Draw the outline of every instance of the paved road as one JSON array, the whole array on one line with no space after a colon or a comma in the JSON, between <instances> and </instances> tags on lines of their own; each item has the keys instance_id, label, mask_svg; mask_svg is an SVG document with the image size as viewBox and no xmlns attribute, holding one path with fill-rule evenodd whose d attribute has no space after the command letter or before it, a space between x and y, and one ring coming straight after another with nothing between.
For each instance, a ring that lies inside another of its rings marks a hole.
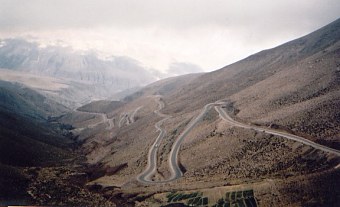
<instances>
[{"instance_id":1,"label":"paved road","mask_svg":"<svg viewBox=\"0 0 340 207\"><path fill-rule=\"evenodd\" d=\"M320 150L340 156L340 151L318 144L302 137L297 136L292 134L275 130L256 126L252 126L233 120L226 112L222 107L226 103L222 101L218 101L214 103L210 103L204 106L203 110L201 112L195 119L191 120L185 129L176 140L173 145L169 155L169 167L171 174L170 178L160 181L156 181L152 180L152 176L156 173L157 169L157 155L158 147L161 141L166 134L165 130L159 127L171 116L160 113L159 111L164 108L164 102L160 101L159 97L159 109L153 112L165 118L155 124L155 126L160 132L156 140L149 150L148 159L148 163L147 167L137 178L137 180L143 183L164 183L172 181L180 178L183 174L179 167L178 158L179 151L183 140L203 117L207 111L209 111L213 106L223 120L235 126L267 133L279 136L302 143L312 147L316 149Z\"/></svg>"},{"instance_id":2,"label":"paved road","mask_svg":"<svg viewBox=\"0 0 340 207\"><path fill-rule=\"evenodd\" d=\"M109 125L105 128L108 130L110 130L114 127L113 118L112 119L108 119L107 113L106 115L105 113L93 112L81 111L77 109L75 111L83 113L93 114L96 115L100 115L102 118L102 120L94 124L92 124L88 125L88 128L93 128L99 125L99 124L106 123Z\"/></svg>"},{"instance_id":3,"label":"paved road","mask_svg":"<svg viewBox=\"0 0 340 207\"><path fill-rule=\"evenodd\" d=\"M203 109L199 115L194 119L190 121L190 122L185 129L176 140L173 145L169 155L169 166L171 170L171 176L169 180L174 180L180 178L183 174L179 167L178 160L178 156L180 148L181 145L184 139L189 133L203 117L207 111L209 111L214 104L215 103L212 103L205 105Z\"/></svg>"},{"instance_id":4,"label":"paved road","mask_svg":"<svg viewBox=\"0 0 340 207\"><path fill-rule=\"evenodd\" d=\"M153 181L152 178L155 174L157 170L157 154L160 144L166 133L166 132L161 126L166 120L170 118L171 117L160 112L164 107L164 102L162 101L160 96L155 96L155 98L158 103L159 108L153 112L159 116L164 118L155 124L155 128L159 131L159 134L155 141L149 150L148 155L148 163L146 168L142 173L138 175L137 179L139 182L146 183L157 183L168 182L171 180L163 181Z\"/></svg>"},{"instance_id":5,"label":"paved road","mask_svg":"<svg viewBox=\"0 0 340 207\"><path fill-rule=\"evenodd\" d=\"M340 156L340 151L335 149L330 148L316 143L312 141L299 136L275 130L256 126L252 126L242 123L238 122L234 120L227 114L225 110L223 110L221 106L215 106L215 110L219 113L220 117L225 121L235 126L241 127L244 128L251 129L262 132L283 137L292 140L299 142L312 147L316 149L320 150Z\"/></svg>"},{"instance_id":6,"label":"paved road","mask_svg":"<svg viewBox=\"0 0 340 207\"><path fill-rule=\"evenodd\" d=\"M160 101L160 97L158 95L159 109L153 112L165 118L155 124L155 126L160 132L156 140L149 150L148 159L148 163L147 167L137 178L137 180L143 183L164 183L172 181L182 177L183 174L179 166L178 159L178 155L182 141L203 117L206 112L210 110L212 106L216 105L216 103L211 103L206 105L201 112L195 119L191 120L185 129L176 140L173 144L172 148L170 152L168 162L171 175L169 178L161 181L156 181L152 180L152 176L156 173L157 169L157 157L158 147L166 133L165 130L160 127L164 121L171 117L161 113L159 111L164 108L164 102Z\"/></svg>"},{"instance_id":7,"label":"paved road","mask_svg":"<svg viewBox=\"0 0 340 207\"><path fill-rule=\"evenodd\" d=\"M124 124L124 120L126 125L130 125L130 124L135 122L135 114L144 106L140 106L136 108L133 112L127 113L125 112L120 115L120 119L118 123L118 127L121 128Z\"/></svg>"},{"instance_id":8,"label":"paved road","mask_svg":"<svg viewBox=\"0 0 340 207\"><path fill-rule=\"evenodd\" d=\"M127 116L129 116L125 113L123 114L122 114L118 124L118 127L121 128L124 120L128 121L127 120Z\"/></svg>"},{"instance_id":9,"label":"paved road","mask_svg":"<svg viewBox=\"0 0 340 207\"><path fill-rule=\"evenodd\" d=\"M138 107L131 113L130 118L131 123L134 123L135 121L135 117L136 113L144 106L140 106Z\"/></svg>"},{"instance_id":10,"label":"paved road","mask_svg":"<svg viewBox=\"0 0 340 207\"><path fill-rule=\"evenodd\" d=\"M105 113L101 114L102 116L102 117L104 123L108 123L108 126L105 128L108 130L110 130L114 127L113 118L109 119L108 118L107 114L103 114Z\"/></svg>"}]
</instances>

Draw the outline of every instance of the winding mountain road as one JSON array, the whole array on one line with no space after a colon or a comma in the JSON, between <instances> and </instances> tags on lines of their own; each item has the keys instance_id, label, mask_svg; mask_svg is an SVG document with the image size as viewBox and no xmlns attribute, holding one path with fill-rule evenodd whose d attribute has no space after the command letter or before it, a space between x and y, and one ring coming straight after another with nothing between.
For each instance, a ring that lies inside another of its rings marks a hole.
<instances>
[{"instance_id":1,"label":"winding mountain road","mask_svg":"<svg viewBox=\"0 0 340 207\"><path fill-rule=\"evenodd\" d=\"M144 107L142 106L137 107L132 113L131 112L130 119L131 123L133 123L137 120L135 120L136 117L135 116L138 111L142 108Z\"/></svg>"},{"instance_id":2,"label":"winding mountain road","mask_svg":"<svg viewBox=\"0 0 340 207\"><path fill-rule=\"evenodd\" d=\"M223 110L221 106L215 106L215 110L218 112L220 117L225 121L235 126L244 128L251 129L262 132L283 137L291 140L296 141L314 148L320 150L340 156L340 151L335 149L330 148L326 146L321 145L314 142L305 138L295 135L271 129L256 126L252 126L242 123L238 122L234 120L227 114L225 110Z\"/></svg>"},{"instance_id":3,"label":"winding mountain road","mask_svg":"<svg viewBox=\"0 0 340 207\"><path fill-rule=\"evenodd\" d=\"M93 128L99 125L99 124L106 123L107 123L108 126L106 128L107 130L111 130L114 126L114 124L113 119L115 118L113 118L109 119L107 115L108 114L97 112L93 112L83 111L76 109L75 111L77 112L90 114L99 115L102 117L102 120L94 124L92 124L88 125L88 128Z\"/></svg>"},{"instance_id":4,"label":"winding mountain road","mask_svg":"<svg viewBox=\"0 0 340 207\"><path fill-rule=\"evenodd\" d=\"M160 144L166 133L166 132L161 126L166 120L170 118L171 117L160 112L164 107L164 102L162 101L160 96L155 96L156 100L158 103L158 109L154 111L154 113L161 117L163 117L164 118L155 124L155 128L159 131L159 134L155 141L149 150L148 155L148 163L146 168L142 173L138 175L137 179L139 182L146 183L155 183L168 182L171 180L163 181L153 181L152 178L155 173L156 173L157 169L157 156L158 148Z\"/></svg>"},{"instance_id":5,"label":"winding mountain road","mask_svg":"<svg viewBox=\"0 0 340 207\"><path fill-rule=\"evenodd\" d=\"M124 120L126 125L129 125L135 122L135 116L138 111L142 108L144 107L142 106L137 107L133 112L125 112L120 115L120 119L118 123L118 127L121 128L124 124Z\"/></svg>"},{"instance_id":6,"label":"winding mountain road","mask_svg":"<svg viewBox=\"0 0 340 207\"><path fill-rule=\"evenodd\" d=\"M173 180L174 180L182 176L183 174L178 164L178 156L180 148L181 145L184 139L196 125L202 119L206 112L210 110L214 103L210 103L210 104L205 105L202 111L201 112L195 119L191 120L185 129L176 140L174 143L169 155L169 166L171 170L171 175L170 179L166 180L167 182Z\"/></svg>"},{"instance_id":7,"label":"winding mountain road","mask_svg":"<svg viewBox=\"0 0 340 207\"><path fill-rule=\"evenodd\" d=\"M228 103L220 100L214 103L210 103L204 106L201 112L195 119L191 120L185 129L174 142L171 150L169 156L168 162L171 175L169 178L161 181L152 180L153 175L155 175L157 168L157 157L158 147L161 141L166 134L165 130L161 128L162 123L171 117L161 113L160 110L164 108L164 103L158 95L159 108L153 112L164 118L160 121L155 124L155 127L160 133L151 147L148 154L148 163L146 169L142 173L138 175L137 180L140 182L148 184L157 183L164 183L172 181L180 178L183 174L179 166L178 161L178 156L181 145L184 139L209 110L214 106L214 109L218 112L221 119L225 121L234 126L243 128L247 129L251 129L262 132L283 137L291 140L296 141L314 148L320 150L340 156L340 151L335 149L330 148L319 144L299 136L271 129L255 126L248 125L237 121L233 120L222 107Z\"/></svg>"},{"instance_id":8,"label":"winding mountain road","mask_svg":"<svg viewBox=\"0 0 340 207\"><path fill-rule=\"evenodd\" d=\"M118 125L119 128L121 128L124 120L127 120L127 116L129 116L125 113L123 114L121 114L120 119Z\"/></svg>"}]
</instances>

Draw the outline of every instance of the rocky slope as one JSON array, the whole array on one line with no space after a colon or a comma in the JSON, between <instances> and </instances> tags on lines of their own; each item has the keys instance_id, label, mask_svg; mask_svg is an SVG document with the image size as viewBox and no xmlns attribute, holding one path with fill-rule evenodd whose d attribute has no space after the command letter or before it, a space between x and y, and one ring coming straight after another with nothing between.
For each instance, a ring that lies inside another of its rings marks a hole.
<instances>
[{"instance_id":1,"label":"rocky slope","mask_svg":"<svg viewBox=\"0 0 340 207\"><path fill-rule=\"evenodd\" d=\"M87 169L83 162L84 158L76 150L78 145L75 141L75 137L70 132L71 126L57 122L55 118L60 115L68 111L64 106L50 100L33 90L7 82L0 81L0 174L0 205L55 205L62 206L66 205L87 206L103 205L108 206L116 206L101 195L89 191L85 185L88 178Z\"/></svg>"},{"instance_id":2,"label":"rocky slope","mask_svg":"<svg viewBox=\"0 0 340 207\"><path fill-rule=\"evenodd\" d=\"M27 177L39 178L40 182L31 182L29 188L35 203L53 205L75 205L74 197L82 198L80 205L129 205L146 206L175 205L184 206L190 203L188 195L196 197L195 203L204 200L209 206L227 203L238 205L251 201L253 206L338 206L340 202L338 196L340 192L336 182L339 178L339 157L334 154L315 149L295 141L249 128L241 128L224 121L213 108L207 111L202 118L184 140L179 153L179 164L184 176L172 182L148 184L138 182L136 178L147 167L149 150L159 135L159 128L164 129L164 136L157 148L157 168L152 178L155 182L166 180L170 175L168 159L173 143L202 110L206 104L224 99L223 109L235 120L252 125L258 125L298 135L330 147L339 148L339 118L340 92L339 87L340 19L315 32L272 49L261 52L212 73L187 75L158 81L127 97L122 102L102 101L93 102L52 120L68 126L78 142L82 144L81 153L86 157L87 165L79 169L71 168L45 167L41 169L29 168L14 173L26 173ZM26 101L22 106L26 111L33 106L22 97L6 91L1 95L10 101L5 102L6 113L16 106L14 99ZM66 185L72 181L74 173L81 176L76 179L78 185ZM15 137L13 128L14 124L3 126ZM3 113L4 120L17 120L13 116ZM26 132L19 136L21 142L27 142ZM65 198L51 195L70 195L65 202L60 202ZM30 125L33 131L45 132L36 127ZM40 186L48 186L43 192L38 190ZM43 110L37 117L47 117ZM9 135L4 134L5 141L10 142ZM18 62L22 65L26 61L18 58ZM18 63L10 61L9 66L13 66ZM176 199L169 198L176 193ZM91 202L88 197L96 198ZM64 153L57 151L60 156ZM20 107L15 114L21 111Z\"/></svg>"},{"instance_id":3,"label":"rocky slope","mask_svg":"<svg viewBox=\"0 0 340 207\"><path fill-rule=\"evenodd\" d=\"M339 145L333 142L334 137L339 137L339 111L335 109L339 106L340 68L339 56L340 38L340 19L306 36L269 50L260 52L245 59L221 69L201 76L192 83L187 85L180 91L164 99L170 104L166 112L172 113L180 109L180 113L186 113L201 108L204 104L221 99L228 99L239 112L237 117L246 121L265 125L276 124L310 136L318 139L329 140L328 145Z\"/></svg>"},{"instance_id":4,"label":"rocky slope","mask_svg":"<svg viewBox=\"0 0 340 207\"><path fill-rule=\"evenodd\" d=\"M103 186L112 185L119 187L126 193L146 191L150 193L160 191L157 185L145 186L134 179L147 166L147 152L158 135L155 124L163 118L153 112L159 107L154 97L161 95L165 105L161 113L172 116L161 125L167 133L158 147L158 167L154 180L163 180L170 176L167 159L173 143L186 127L189 122L197 116L206 104L222 99L229 103L225 109L235 119L245 123L270 127L289 132L328 146L339 149L339 114L340 96L339 83L340 19L315 32L272 49L263 51L219 70L210 73L179 77L157 82L139 91L125 99L126 103L105 113L116 121L114 129L105 130L105 125L98 125L94 130L88 130L85 123L77 126L83 129L79 135L84 142L88 161L109 167L126 166L112 175L104 175L95 181ZM329 206L339 202L331 192L339 192L331 183L321 187L316 186L319 180L335 179L338 175L336 166L340 160L335 156L280 137L236 127L224 122L215 111L211 109L186 138L181 148L179 161L184 174L183 178L163 186L163 191L197 189L221 186L252 186L258 196L261 206L301 206L313 203ZM298 192L294 199L290 199L287 193L294 183L302 181L307 188ZM136 109L138 118L135 122L125 121ZM314 197L315 193L323 197ZM303 198L299 202L296 197ZM302 175L308 175L305 180ZM275 193L271 192L275 187Z\"/></svg>"}]
</instances>

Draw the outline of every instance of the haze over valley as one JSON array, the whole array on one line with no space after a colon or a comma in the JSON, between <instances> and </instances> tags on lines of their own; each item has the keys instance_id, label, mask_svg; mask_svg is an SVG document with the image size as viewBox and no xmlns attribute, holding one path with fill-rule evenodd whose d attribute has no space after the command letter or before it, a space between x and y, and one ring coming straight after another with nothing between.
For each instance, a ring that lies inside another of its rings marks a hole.
<instances>
[{"instance_id":1,"label":"haze over valley","mask_svg":"<svg viewBox=\"0 0 340 207\"><path fill-rule=\"evenodd\" d=\"M206 58L193 51L199 47L178 49L173 40L161 41L164 30L159 30L155 43L161 42L161 46L137 43L133 50L126 44L126 54L113 53L109 56L104 45L97 48L77 48L71 37L48 44L43 38L45 29L53 31L62 25L66 27L83 26L83 6L78 11L79 19L68 22L58 19L48 24L34 21L36 13L27 19L27 25L23 23L9 26L1 19L0 25L6 25L6 31L0 31L0 86L0 205L77 206L305 206L339 206L340 144L340 20L330 7L326 6L319 9L330 12L327 17L332 20L307 33L282 41L279 46L276 41L271 41L271 49L267 49L271 38L276 38L269 35L255 46L235 48L225 45L226 54L235 49L235 53L244 54L243 58L226 59L226 67L208 68L218 63L219 57L208 67L215 54L207 47ZM135 19L134 13L124 21L112 20L117 29L123 21L128 32L133 22L148 31L144 18L148 19L154 10L147 7L160 9L159 20L151 19L155 29L160 21L175 28L187 28L187 46L198 44L189 31L203 4L200 0L197 7L188 12L193 18L183 16L183 23L165 18L171 16L164 7L147 3L140 10L140 19ZM207 11L201 19L218 23L220 10L210 5L216 13ZM313 15L304 10L303 17L315 26L321 23L305 16ZM316 5L302 1L300 9L306 6L313 12ZM229 14L241 25L250 26L239 19L239 13ZM278 28L286 23L285 18L272 14L278 21ZM178 16L188 5L168 4L178 9ZM214 36L214 32L197 35L206 46L205 35ZM262 11L280 9L269 4ZM16 35L20 32L34 34L39 37ZM99 19L103 25L111 25L99 14ZM9 21L14 21L11 14L1 13ZM296 26L290 26L277 33L283 34ZM247 54L262 45L262 51ZM222 43L226 40L216 35L216 39ZM220 2L213 2L226 9L226 5ZM132 12L137 4L130 1ZM331 1L334 8L340 7L338 3ZM155 63L149 60L146 56L153 56ZM206 31L202 25L197 24L201 31ZM93 11L103 7L93 5ZM47 5L35 4L48 10ZM37 27L37 31L31 30L28 26ZM303 32L303 25L295 34ZM241 38L234 43L241 45ZM103 40L106 33L101 29ZM116 7L125 8L124 3ZM65 9L65 20L69 14ZM94 24L94 18L87 24ZM178 37L178 45L183 40Z\"/></svg>"}]
</instances>

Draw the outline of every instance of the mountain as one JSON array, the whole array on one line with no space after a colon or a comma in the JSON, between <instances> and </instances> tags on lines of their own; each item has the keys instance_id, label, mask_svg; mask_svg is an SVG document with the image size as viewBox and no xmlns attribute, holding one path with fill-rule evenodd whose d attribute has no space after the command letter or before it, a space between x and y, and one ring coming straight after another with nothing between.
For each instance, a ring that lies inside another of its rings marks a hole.
<instances>
[{"instance_id":1,"label":"mountain","mask_svg":"<svg viewBox=\"0 0 340 207\"><path fill-rule=\"evenodd\" d=\"M109 85L116 88L116 90L126 89L131 87L144 85L154 80L147 70L140 66L137 61L127 57L117 56L119 57L112 57L107 60L100 59L96 53L92 51L85 52L75 51L71 48L58 46L49 46L43 47L34 42L29 42L23 39L6 39L1 40L0 55L0 68L10 69L20 71L26 71L30 73L47 75L53 77L70 79L76 81L82 81L95 84Z\"/></svg>"},{"instance_id":2,"label":"mountain","mask_svg":"<svg viewBox=\"0 0 340 207\"><path fill-rule=\"evenodd\" d=\"M28 185L28 180L23 173L23 167L34 167L50 165L53 163L60 163L62 159L66 159L70 157L70 153L66 146L70 144L70 140L60 134L61 130L58 126L53 126L47 122L48 116L55 114L65 113L65 108L59 104L55 104L52 109L51 105L46 103L46 98L34 91L6 82L1 81L0 84L0 132L0 175L1 173L0 186L1 191L0 196L1 202L11 199L15 200L17 198L24 199L30 199L25 189Z\"/></svg>"},{"instance_id":3,"label":"mountain","mask_svg":"<svg viewBox=\"0 0 340 207\"><path fill-rule=\"evenodd\" d=\"M315 32L272 49L260 52L245 59L216 71L201 76L193 83L183 88L181 92L164 99L169 103L168 113L173 112L181 108L181 113L193 111L211 102L221 99L228 99L238 111L237 118L263 125L277 124L288 128L324 141L329 140L328 144L332 146L332 139L340 136L339 111L335 109L339 106L340 68L339 56L340 34L340 19ZM340 149L339 142L335 141L336 147ZM191 104L186 104L189 100Z\"/></svg>"},{"instance_id":4,"label":"mountain","mask_svg":"<svg viewBox=\"0 0 340 207\"><path fill-rule=\"evenodd\" d=\"M210 205L220 203L256 202L248 206L336 206L339 202L337 195L339 191L335 184L339 178L340 120L340 113L338 109L340 105L340 19L308 35L271 49L262 51L235 63L210 73L182 76L159 81L148 86L124 99L125 103L118 107L106 108L104 115L113 122L114 127L110 128L107 121L90 129L85 121L78 122L69 115L66 121L75 125L81 138L88 162L100 164L104 168L113 167L119 169L112 174L105 174L93 182L103 186L112 185L120 187L123 193L149 192L138 196L145 196L144 205L172 205L174 201L193 202L186 198L197 192L201 196L197 201L206 195ZM177 158L171 155L175 147L179 153ZM95 108L98 103L92 103L91 108ZM248 197L243 197L246 193L252 194ZM163 194L158 191L173 193ZM248 201L251 197L256 200Z\"/></svg>"},{"instance_id":5,"label":"mountain","mask_svg":"<svg viewBox=\"0 0 340 207\"><path fill-rule=\"evenodd\" d=\"M340 177L340 113L338 109L340 105L340 19L312 33L274 48L262 51L218 70L208 73L192 74L165 79L148 85L119 101L99 100L90 103L80 100L96 93L83 90L87 86L96 85L99 93L102 84L108 87L107 79L93 74L83 76L83 71L91 71L97 64L104 68L116 61L90 61L91 67L82 66L77 60L73 67L64 59L39 57L42 67L35 65L30 57L32 50L13 50L2 42L3 62L2 78L18 84L0 82L1 146L0 172L3 186L13 186L8 193L1 192L0 199L29 199L19 203L43 205L120 206L339 206L339 189L337 184ZM79 108L71 110L60 104L62 100L70 100L75 97L74 106L82 104ZM36 47L50 57L49 49ZM44 75L32 74L41 70Z\"/></svg>"},{"instance_id":6,"label":"mountain","mask_svg":"<svg viewBox=\"0 0 340 207\"><path fill-rule=\"evenodd\" d=\"M58 95L54 96L49 89L43 91L45 95L53 95L50 97L63 104L72 108L81 106L78 103L86 103L92 100L110 98L116 99L115 94L137 88L152 82L155 79L148 70L142 67L136 60L126 57L118 56L105 59L99 58L99 55L92 51L83 52L73 50L72 48L59 46L48 46L44 47L34 42L30 42L23 39L4 39L0 41L0 64L1 80L10 81L9 76L16 76L14 79L18 81L27 79L26 76L36 76L35 79L54 79L54 82L64 83L67 86L57 91ZM30 86L27 81L25 81L26 86Z\"/></svg>"},{"instance_id":7,"label":"mountain","mask_svg":"<svg viewBox=\"0 0 340 207\"><path fill-rule=\"evenodd\" d=\"M91 192L83 185L87 180L87 173L86 166L83 162L84 158L77 150L79 145L70 131L73 127L56 121L57 117L68 111L65 107L43 96L39 93L35 91L17 84L13 84L9 82L0 81L0 196L0 205L24 205L36 203L44 203L48 200L56 205L103 206L116 206L107 201L101 196Z\"/></svg>"}]
</instances>

